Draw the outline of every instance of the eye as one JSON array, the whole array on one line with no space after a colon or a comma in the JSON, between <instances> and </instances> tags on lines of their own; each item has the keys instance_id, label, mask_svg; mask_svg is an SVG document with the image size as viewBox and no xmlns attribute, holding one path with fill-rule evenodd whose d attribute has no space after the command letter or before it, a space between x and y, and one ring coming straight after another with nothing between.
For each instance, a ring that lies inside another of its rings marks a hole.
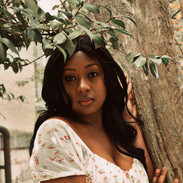
<instances>
[{"instance_id":1,"label":"eye","mask_svg":"<svg viewBox=\"0 0 183 183\"><path fill-rule=\"evenodd\" d=\"M72 75L68 75L70 76L66 76L65 79L66 82L70 82L76 80L76 77Z\"/></svg>"},{"instance_id":2,"label":"eye","mask_svg":"<svg viewBox=\"0 0 183 183\"><path fill-rule=\"evenodd\" d=\"M89 73L88 77L91 78L96 77L100 74L96 72L92 72L90 73Z\"/></svg>"}]
</instances>

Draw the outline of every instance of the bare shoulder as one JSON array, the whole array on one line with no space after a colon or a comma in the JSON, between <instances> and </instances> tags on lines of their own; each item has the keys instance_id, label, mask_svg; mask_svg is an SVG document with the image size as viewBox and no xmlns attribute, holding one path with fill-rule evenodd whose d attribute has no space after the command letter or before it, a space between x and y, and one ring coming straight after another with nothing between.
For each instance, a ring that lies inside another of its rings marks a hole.
<instances>
[{"instance_id":1,"label":"bare shoulder","mask_svg":"<svg viewBox=\"0 0 183 183\"><path fill-rule=\"evenodd\" d=\"M69 120L63 117L59 116L55 116L50 118L47 120L56 119L62 121L69 125L71 127L73 127L72 123L73 124L70 120Z\"/></svg>"}]
</instances>

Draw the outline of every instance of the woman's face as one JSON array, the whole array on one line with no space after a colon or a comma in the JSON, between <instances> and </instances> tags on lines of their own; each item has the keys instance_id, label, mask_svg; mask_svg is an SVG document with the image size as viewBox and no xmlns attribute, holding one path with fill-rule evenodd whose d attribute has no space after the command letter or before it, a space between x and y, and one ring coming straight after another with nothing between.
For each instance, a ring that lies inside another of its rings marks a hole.
<instances>
[{"instance_id":1,"label":"woman's face","mask_svg":"<svg viewBox=\"0 0 183 183\"><path fill-rule=\"evenodd\" d=\"M65 64L63 73L62 78L65 88L72 101L72 110L79 114L81 117L88 116L96 114L101 114L103 105L106 97L106 87L104 81L104 74L102 69L99 63L94 59L88 56L88 55L81 51L75 53Z\"/></svg>"}]
</instances>

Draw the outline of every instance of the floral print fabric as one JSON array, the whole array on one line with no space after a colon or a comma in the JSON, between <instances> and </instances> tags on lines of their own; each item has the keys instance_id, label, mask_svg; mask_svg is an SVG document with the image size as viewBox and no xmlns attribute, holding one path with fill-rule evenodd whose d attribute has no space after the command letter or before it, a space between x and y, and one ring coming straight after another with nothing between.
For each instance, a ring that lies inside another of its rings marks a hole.
<instances>
[{"instance_id":1,"label":"floral print fabric","mask_svg":"<svg viewBox=\"0 0 183 183\"><path fill-rule=\"evenodd\" d=\"M35 183L42 181L47 180L76 175L86 175L86 183L149 183L148 179L147 174L142 165L140 161L134 158L132 166L129 171L124 171L116 165L93 153L67 123L59 119L49 119L42 124L37 132L32 155L30 161L31 172Z\"/></svg>"}]
</instances>

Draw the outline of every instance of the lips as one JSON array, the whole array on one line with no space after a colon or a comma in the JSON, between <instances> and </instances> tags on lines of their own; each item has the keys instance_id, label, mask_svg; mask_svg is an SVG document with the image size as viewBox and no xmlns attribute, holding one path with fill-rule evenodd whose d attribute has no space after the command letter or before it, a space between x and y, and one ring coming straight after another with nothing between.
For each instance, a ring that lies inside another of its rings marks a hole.
<instances>
[{"instance_id":1,"label":"lips","mask_svg":"<svg viewBox=\"0 0 183 183\"><path fill-rule=\"evenodd\" d=\"M83 106L88 106L93 103L94 99L90 97L85 97L79 100L79 104Z\"/></svg>"}]
</instances>

